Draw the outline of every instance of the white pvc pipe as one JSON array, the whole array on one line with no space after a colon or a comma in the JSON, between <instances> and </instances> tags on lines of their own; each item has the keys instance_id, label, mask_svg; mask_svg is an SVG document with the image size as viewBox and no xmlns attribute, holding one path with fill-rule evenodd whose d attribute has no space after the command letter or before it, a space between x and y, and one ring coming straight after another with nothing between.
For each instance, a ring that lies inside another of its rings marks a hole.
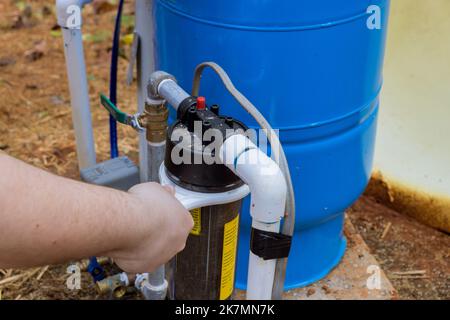
<instances>
[{"instance_id":1,"label":"white pvc pipe","mask_svg":"<svg viewBox=\"0 0 450 320\"><path fill-rule=\"evenodd\" d=\"M137 71L138 93L138 112L142 113L144 109L146 100L148 95L147 90L147 84L149 75L155 70L154 59L154 44L153 46L154 30L152 12L152 8L153 0L135 0L135 30L139 39L137 59ZM139 156L140 178L141 182L145 182L149 181L147 145L146 135L145 132L139 132Z\"/></svg>"},{"instance_id":2,"label":"white pvc pipe","mask_svg":"<svg viewBox=\"0 0 450 320\"><path fill-rule=\"evenodd\" d=\"M265 260L250 251L249 260L247 284L247 294L246 298L249 300L268 300L272 298L272 291L275 275L276 259L269 260ZM265 231L279 233L280 229L280 222L274 223L273 224L261 223L254 219L253 218L252 225L253 228Z\"/></svg>"},{"instance_id":3,"label":"white pvc pipe","mask_svg":"<svg viewBox=\"0 0 450 320\"><path fill-rule=\"evenodd\" d=\"M69 86L71 99L73 125L75 133L78 162L80 169L86 168L96 164L96 159L91 117L89 97L86 72L83 48L81 25L81 6L88 1L62 0L56 2L58 21L62 29L62 33L64 41L64 48Z\"/></svg>"},{"instance_id":4,"label":"white pvc pipe","mask_svg":"<svg viewBox=\"0 0 450 320\"><path fill-rule=\"evenodd\" d=\"M260 230L274 232L279 232L280 228L280 221L284 215L286 200L287 187L285 178L279 166L269 157L265 154L245 136L241 135L233 135L224 142L219 153L221 162L229 168L249 186L251 194L251 198L250 213L252 217L252 227ZM271 299L276 265L276 260L265 260L250 252L247 288L247 299L252 300L262 300Z\"/></svg>"}]
</instances>

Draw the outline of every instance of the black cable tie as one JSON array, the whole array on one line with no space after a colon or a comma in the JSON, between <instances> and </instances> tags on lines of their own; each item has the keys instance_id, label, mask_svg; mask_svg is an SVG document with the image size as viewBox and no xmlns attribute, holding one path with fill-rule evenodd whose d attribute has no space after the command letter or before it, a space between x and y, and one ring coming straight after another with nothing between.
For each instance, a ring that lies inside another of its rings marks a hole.
<instances>
[{"instance_id":1,"label":"black cable tie","mask_svg":"<svg viewBox=\"0 0 450 320\"><path fill-rule=\"evenodd\" d=\"M251 234L250 247L251 252L265 260L279 259L288 257L291 245L292 240L292 236L285 235L280 233L259 230L259 229L252 228Z\"/></svg>"}]
</instances>

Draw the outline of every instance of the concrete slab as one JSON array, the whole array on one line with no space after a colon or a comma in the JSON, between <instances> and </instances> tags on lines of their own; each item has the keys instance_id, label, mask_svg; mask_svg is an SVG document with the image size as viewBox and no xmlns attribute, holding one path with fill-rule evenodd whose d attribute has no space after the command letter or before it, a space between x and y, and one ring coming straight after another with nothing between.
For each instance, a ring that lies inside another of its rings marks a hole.
<instances>
[{"instance_id":1,"label":"concrete slab","mask_svg":"<svg viewBox=\"0 0 450 320\"><path fill-rule=\"evenodd\" d=\"M362 238L348 219L346 219L344 231L347 239L347 248L345 256L339 265L325 278L309 286L302 288L290 290L284 294L284 299L293 300L352 300L356 299L361 300L389 300L397 298L397 293L376 260L371 254L368 247ZM236 290L234 299L245 299L245 291ZM372 286L376 284L376 276L380 280L378 288L369 289L367 285L368 281Z\"/></svg>"}]
</instances>

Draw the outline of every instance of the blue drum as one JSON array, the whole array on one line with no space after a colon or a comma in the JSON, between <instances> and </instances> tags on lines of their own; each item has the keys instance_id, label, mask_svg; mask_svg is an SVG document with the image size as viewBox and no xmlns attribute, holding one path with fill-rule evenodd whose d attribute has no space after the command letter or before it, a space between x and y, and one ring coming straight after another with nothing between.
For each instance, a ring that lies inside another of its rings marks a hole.
<instances>
[{"instance_id":1,"label":"blue drum","mask_svg":"<svg viewBox=\"0 0 450 320\"><path fill-rule=\"evenodd\" d=\"M176 76L181 86L190 91L195 67L203 61L214 61L225 69L237 88L257 106L274 128L279 129L290 167L296 195L297 214L295 233L289 258L285 289L305 286L327 275L339 262L345 252L346 242L343 232L344 212L363 192L369 180L372 168L379 96L382 85L382 72L389 8L389 0L155 0L153 11L155 22L155 60L157 69L166 71ZM207 98L207 102L220 104L224 113L231 115L251 126L257 125L226 92L217 76L209 70L205 70L201 91ZM248 213L248 200L241 215L236 284L237 288L245 288L246 283L251 219Z\"/></svg>"}]
</instances>

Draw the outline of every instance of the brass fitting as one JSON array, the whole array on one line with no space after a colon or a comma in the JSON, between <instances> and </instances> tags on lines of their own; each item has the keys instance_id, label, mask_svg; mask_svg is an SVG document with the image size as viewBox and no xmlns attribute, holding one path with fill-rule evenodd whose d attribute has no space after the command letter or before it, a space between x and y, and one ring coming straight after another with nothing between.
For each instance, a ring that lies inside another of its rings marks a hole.
<instances>
[{"instance_id":1,"label":"brass fitting","mask_svg":"<svg viewBox=\"0 0 450 320\"><path fill-rule=\"evenodd\" d=\"M96 282L97 291L103 295L110 294L113 298L118 299L122 298L126 294L128 290L126 289L130 286L130 282L134 282L134 279L130 279L129 275L123 272L124 273L117 274L106 278L100 281Z\"/></svg>"},{"instance_id":2,"label":"brass fitting","mask_svg":"<svg viewBox=\"0 0 450 320\"><path fill-rule=\"evenodd\" d=\"M87 271L90 261L89 259L84 259L77 263L77 265L80 269L80 271L85 272ZM107 257L98 257L97 260L98 264L101 265L112 264L112 259L111 259Z\"/></svg>"},{"instance_id":3,"label":"brass fitting","mask_svg":"<svg viewBox=\"0 0 450 320\"><path fill-rule=\"evenodd\" d=\"M146 103L143 114L139 117L139 121L142 127L146 128L146 138L148 142L157 143L163 142L166 140L168 124L168 109L164 101L158 100L158 103Z\"/></svg>"}]
</instances>

